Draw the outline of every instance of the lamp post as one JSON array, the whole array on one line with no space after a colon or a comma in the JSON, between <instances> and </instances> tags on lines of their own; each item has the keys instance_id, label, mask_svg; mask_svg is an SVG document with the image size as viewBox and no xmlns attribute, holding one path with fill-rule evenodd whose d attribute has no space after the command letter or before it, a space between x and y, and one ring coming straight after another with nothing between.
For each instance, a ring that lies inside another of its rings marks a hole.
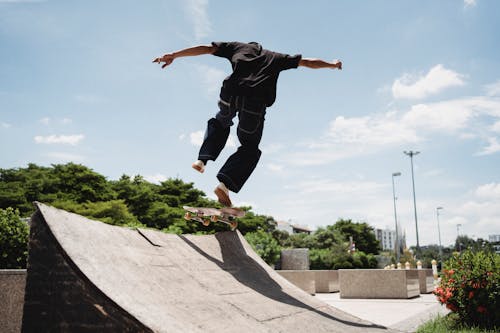
<instances>
[{"instance_id":1,"label":"lamp post","mask_svg":"<svg viewBox=\"0 0 500 333\"><path fill-rule=\"evenodd\" d=\"M410 157L411 165L412 181L413 191L414 211L415 222L416 232L416 251L418 256L420 254L419 237L418 231L417 212L416 204L415 191L414 173L413 166L413 156L417 156L420 152L416 151L417 152L409 151L410 152L404 151L404 154L408 155Z\"/></svg>"},{"instance_id":2,"label":"lamp post","mask_svg":"<svg viewBox=\"0 0 500 333\"><path fill-rule=\"evenodd\" d=\"M393 199L394 209L395 229L396 236L395 239L395 245L396 263L399 263L400 256L399 249L399 239L398 230L397 219L396 204L395 185L394 181L394 177L401 176L401 172L394 172L396 173L392 173L392 179Z\"/></svg>"},{"instance_id":3,"label":"lamp post","mask_svg":"<svg viewBox=\"0 0 500 333\"><path fill-rule=\"evenodd\" d=\"M436 210L437 220L438 228L439 246L439 259L442 266L442 246L441 239L440 226L439 215L439 211L443 209L443 207L437 207Z\"/></svg>"}]
</instances>

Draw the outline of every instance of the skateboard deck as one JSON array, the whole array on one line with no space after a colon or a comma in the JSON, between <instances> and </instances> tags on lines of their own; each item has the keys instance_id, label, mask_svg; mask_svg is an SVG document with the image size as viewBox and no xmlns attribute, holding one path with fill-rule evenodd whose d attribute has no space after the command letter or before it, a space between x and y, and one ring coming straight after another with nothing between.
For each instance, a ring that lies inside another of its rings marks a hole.
<instances>
[{"instance_id":1,"label":"skateboard deck","mask_svg":"<svg viewBox=\"0 0 500 333\"><path fill-rule=\"evenodd\" d=\"M187 220L192 220L197 221L201 223L205 226L207 226L211 223L221 222L229 225L232 231L236 229L238 225L236 218L245 216L245 212L243 210L236 208L226 207L219 209L215 208L201 207L197 207L183 206L183 209L186 210L184 217Z\"/></svg>"}]
</instances>

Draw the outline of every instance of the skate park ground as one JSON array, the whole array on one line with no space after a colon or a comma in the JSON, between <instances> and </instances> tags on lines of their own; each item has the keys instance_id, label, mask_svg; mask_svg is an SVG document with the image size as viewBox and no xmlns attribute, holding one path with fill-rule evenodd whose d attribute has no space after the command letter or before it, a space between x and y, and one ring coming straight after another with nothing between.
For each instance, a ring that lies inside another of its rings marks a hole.
<instances>
[{"instance_id":1,"label":"skate park ground","mask_svg":"<svg viewBox=\"0 0 500 333\"><path fill-rule=\"evenodd\" d=\"M423 295L409 300L351 299L340 299L338 293L312 296L301 290L280 276L259 258L238 232L227 232L203 236L166 234L156 231L143 229L133 230L108 225L38 203L38 211L33 215L22 326L24 332L34 332L79 329L94 331L112 330L117 331L174 332L304 332L412 332L422 323L441 312L442 308L433 295Z\"/></svg>"},{"instance_id":2,"label":"skate park ground","mask_svg":"<svg viewBox=\"0 0 500 333\"><path fill-rule=\"evenodd\" d=\"M447 314L448 310L438 302L435 295L431 294L422 294L418 297L410 299L340 299L340 293L317 293L314 297L338 309L357 317L379 325L394 329L403 332L413 332L422 324L440 315L443 316Z\"/></svg>"}]
</instances>

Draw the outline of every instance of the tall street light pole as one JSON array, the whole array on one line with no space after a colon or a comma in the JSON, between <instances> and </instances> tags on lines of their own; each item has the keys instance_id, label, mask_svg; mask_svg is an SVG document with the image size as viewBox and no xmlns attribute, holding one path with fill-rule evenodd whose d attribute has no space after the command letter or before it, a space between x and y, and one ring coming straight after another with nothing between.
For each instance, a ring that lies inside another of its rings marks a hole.
<instances>
[{"instance_id":1,"label":"tall street light pole","mask_svg":"<svg viewBox=\"0 0 500 333\"><path fill-rule=\"evenodd\" d=\"M394 177L398 176L402 176L400 172L396 172L392 174L392 181L393 197L394 209L395 229L396 236L395 239L395 247L396 263L399 263L400 258L399 247L399 242L398 225L397 221L396 204L395 186L394 181Z\"/></svg>"},{"instance_id":2,"label":"tall street light pole","mask_svg":"<svg viewBox=\"0 0 500 333\"><path fill-rule=\"evenodd\" d=\"M416 231L416 245L417 255L421 254L420 253L419 238L418 228L416 203L415 192L414 171L413 166L413 156L417 156L420 152L416 151L417 152L409 151L410 152L404 151L404 154L408 155L410 157L411 165L412 180L413 190L414 211L414 212Z\"/></svg>"},{"instance_id":3,"label":"tall street light pole","mask_svg":"<svg viewBox=\"0 0 500 333\"><path fill-rule=\"evenodd\" d=\"M443 207L437 207L436 210L437 220L438 228L439 246L439 259L442 266L442 246L441 239L440 226L439 215L439 211L443 209Z\"/></svg>"}]
</instances>

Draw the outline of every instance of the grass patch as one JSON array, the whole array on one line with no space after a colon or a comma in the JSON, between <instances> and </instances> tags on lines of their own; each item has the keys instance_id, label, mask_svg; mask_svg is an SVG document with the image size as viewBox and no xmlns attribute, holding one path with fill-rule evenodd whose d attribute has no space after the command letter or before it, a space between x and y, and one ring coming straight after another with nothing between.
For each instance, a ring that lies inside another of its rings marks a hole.
<instances>
[{"instance_id":1,"label":"grass patch","mask_svg":"<svg viewBox=\"0 0 500 333\"><path fill-rule=\"evenodd\" d=\"M451 313L445 316L440 316L422 325L417 329L416 333L447 333L451 332L456 333L498 333L500 328L498 329L484 329L476 327L470 327L460 322L458 318L455 313Z\"/></svg>"}]
</instances>

